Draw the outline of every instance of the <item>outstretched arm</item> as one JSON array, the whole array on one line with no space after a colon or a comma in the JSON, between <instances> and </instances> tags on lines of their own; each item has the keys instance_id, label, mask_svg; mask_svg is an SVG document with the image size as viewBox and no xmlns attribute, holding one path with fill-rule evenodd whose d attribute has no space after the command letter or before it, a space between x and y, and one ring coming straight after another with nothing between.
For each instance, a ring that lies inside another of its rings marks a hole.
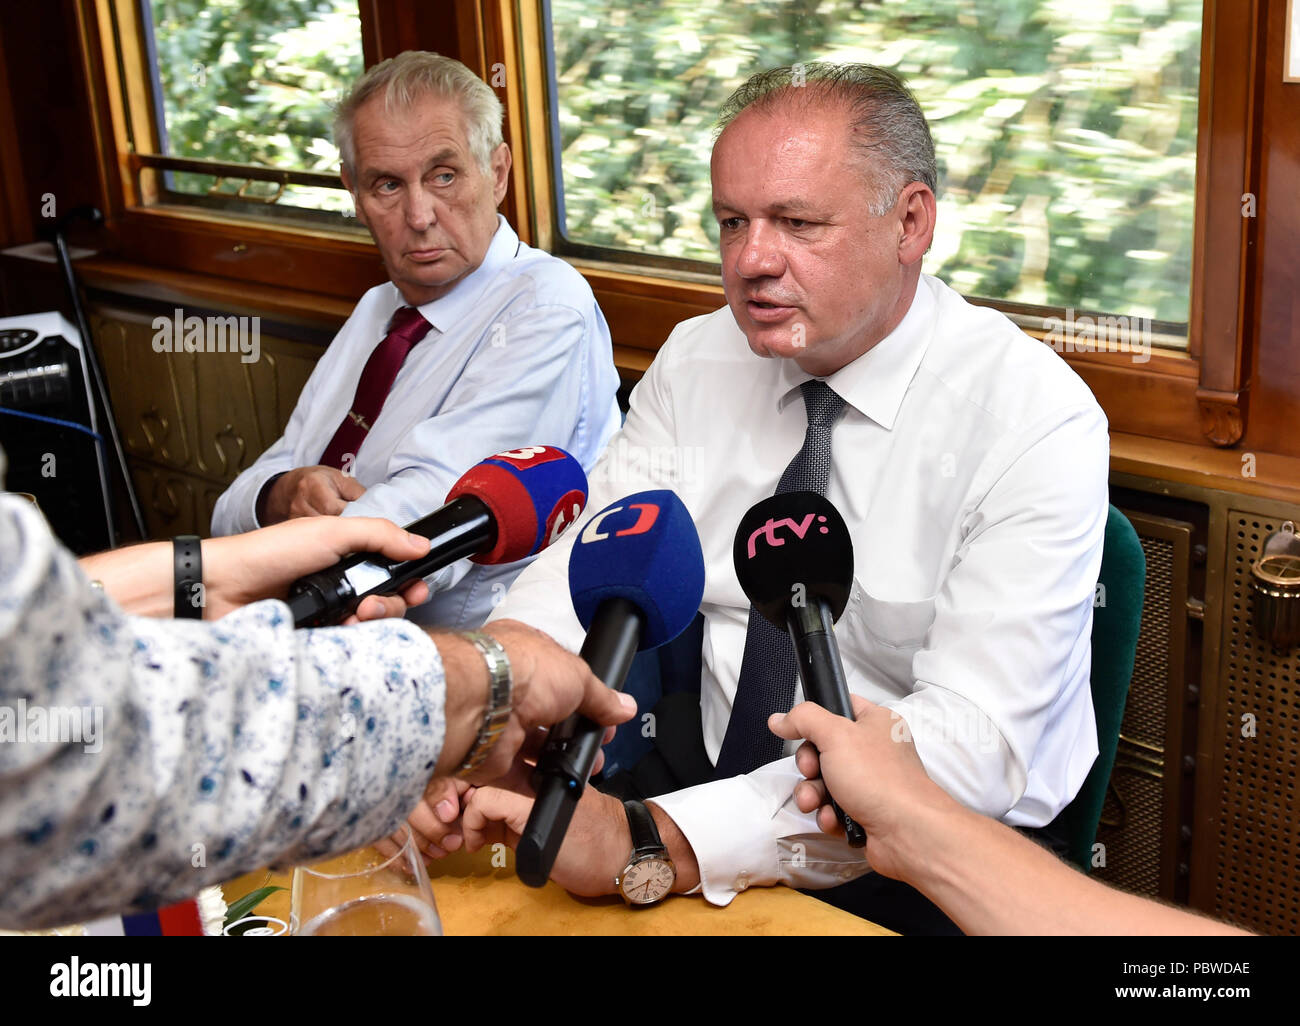
<instances>
[{"instance_id":1,"label":"outstretched arm","mask_svg":"<svg viewBox=\"0 0 1300 1026\"><path fill-rule=\"evenodd\" d=\"M968 934L1242 934L1237 928L1156 901L1126 893L1094 881L1007 826L962 807L927 776L904 722L897 714L854 695L856 724L807 702L769 720L774 732L787 739L808 739L796 756L800 770L808 779L796 789L796 801L804 812L819 808L818 823L829 833L840 829L826 798L827 786L839 803L862 824L868 835L867 857L877 872L910 883L932 900Z\"/></svg>"}]
</instances>

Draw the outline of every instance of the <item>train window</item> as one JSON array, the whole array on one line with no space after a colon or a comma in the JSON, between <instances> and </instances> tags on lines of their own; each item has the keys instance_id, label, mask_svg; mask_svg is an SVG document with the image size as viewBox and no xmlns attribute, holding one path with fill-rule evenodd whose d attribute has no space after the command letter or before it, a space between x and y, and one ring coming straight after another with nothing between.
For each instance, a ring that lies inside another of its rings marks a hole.
<instances>
[{"instance_id":1,"label":"train window","mask_svg":"<svg viewBox=\"0 0 1300 1026\"><path fill-rule=\"evenodd\" d=\"M909 83L930 120L940 167L938 231L925 267L964 294L994 301L1023 322L1041 327L1066 311L1100 313L1140 329L1160 347L1186 349L1191 289L1202 15L1202 0L926 0L787 0L669 0L649 5L620 0L546 0L543 13L549 59L556 247L572 255L705 272L716 268L717 227L711 215L708 161L714 115L730 92L755 70L820 60L869 62L893 69Z\"/></svg>"},{"instance_id":2,"label":"train window","mask_svg":"<svg viewBox=\"0 0 1300 1026\"><path fill-rule=\"evenodd\" d=\"M332 108L363 70L362 37L357 0L139 0L141 86L136 103L147 109L148 139L133 139L137 165L153 173L154 201L234 214L344 225L353 205L338 176L339 155L332 137Z\"/></svg>"}]
</instances>

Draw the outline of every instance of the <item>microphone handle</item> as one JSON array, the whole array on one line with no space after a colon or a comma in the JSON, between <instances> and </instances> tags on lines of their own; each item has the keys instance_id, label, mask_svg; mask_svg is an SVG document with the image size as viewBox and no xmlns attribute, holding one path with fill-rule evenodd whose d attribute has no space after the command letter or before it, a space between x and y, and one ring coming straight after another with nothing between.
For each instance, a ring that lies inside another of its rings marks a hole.
<instances>
[{"instance_id":1,"label":"microphone handle","mask_svg":"<svg viewBox=\"0 0 1300 1026\"><path fill-rule=\"evenodd\" d=\"M516 873L530 887L543 887L549 878L575 810L595 763L605 728L576 713L551 728L531 778L537 797L516 849ZM618 597L604 600L597 609L580 653L595 676L613 690L621 690L639 646L644 623L642 611L631 601Z\"/></svg>"},{"instance_id":2,"label":"microphone handle","mask_svg":"<svg viewBox=\"0 0 1300 1026\"><path fill-rule=\"evenodd\" d=\"M408 525L404 530L429 538L432 544L428 553L418 559L394 562L376 553L358 553L348 556L333 566L295 581L290 587L288 602L296 627L318 627L338 623L353 613L362 600L371 595L389 595L398 593L413 580L425 577L467 556L492 548L496 544L497 524L487 505L476 496L462 495L430 514Z\"/></svg>"},{"instance_id":3,"label":"microphone handle","mask_svg":"<svg viewBox=\"0 0 1300 1026\"><path fill-rule=\"evenodd\" d=\"M806 698L832 713L856 721L833 627L834 620L827 600L816 598L801 606L791 606L787 614L787 624L794 647L801 681ZM832 796L832 806L845 830L849 846L857 848L866 846L866 834L862 827L840 808Z\"/></svg>"}]
</instances>

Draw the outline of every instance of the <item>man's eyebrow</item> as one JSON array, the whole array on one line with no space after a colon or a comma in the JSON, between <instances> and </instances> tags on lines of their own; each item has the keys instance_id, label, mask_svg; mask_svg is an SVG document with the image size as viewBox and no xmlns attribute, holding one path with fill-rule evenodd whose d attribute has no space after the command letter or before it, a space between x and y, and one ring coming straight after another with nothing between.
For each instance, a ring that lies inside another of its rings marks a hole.
<instances>
[{"instance_id":1,"label":"man's eyebrow","mask_svg":"<svg viewBox=\"0 0 1300 1026\"><path fill-rule=\"evenodd\" d=\"M831 214L810 201L799 199L790 199L771 204L765 208L764 214L768 216L781 216L809 220L828 220ZM736 211L735 207L725 201L715 198L712 204L712 208L715 215L725 211Z\"/></svg>"},{"instance_id":2,"label":"man's eyebrow","mask_svg":"<svg viewBox=\"0 0 1300 1026\"><path fill-rule=\"evenodd\" d=\"M459 152L456 148L447 146L434 153L425 164L425 171L444 164L456 164ZM361 179L369 184L382 178L389 178L400 179L401 175L385 170L381 167L365 168Z\"/></svg>"},{"instance_id":3,"label":"man's eyebrow","mask_svg":"<svg viewBox=\"0 0 1300 1026\"><path fill-rule=\"evenodd\" d=\"M792 199L770 206L769 212L777 215L816 220L825 219L829 216L825 210L810 201L799 199Z\"/></svg>"}]
</instances>

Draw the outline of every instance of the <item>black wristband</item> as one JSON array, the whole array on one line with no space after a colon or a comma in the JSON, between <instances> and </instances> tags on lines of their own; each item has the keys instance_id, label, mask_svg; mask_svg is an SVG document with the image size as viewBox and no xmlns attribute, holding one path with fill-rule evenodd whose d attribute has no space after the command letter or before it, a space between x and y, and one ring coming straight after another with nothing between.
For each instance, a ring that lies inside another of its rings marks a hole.
<instances>
[{"instance_id":1,"label":"black wristband","mask_svg":"<svg viewBox=\"0 0 1300 1026\"><path fill-rule=\"evenodd\" d=\"M200 537L193 535L184 535L173 538L174 560L174 614L175 618L202 619L204 602Z\"/></svg>"}]
</instances>

